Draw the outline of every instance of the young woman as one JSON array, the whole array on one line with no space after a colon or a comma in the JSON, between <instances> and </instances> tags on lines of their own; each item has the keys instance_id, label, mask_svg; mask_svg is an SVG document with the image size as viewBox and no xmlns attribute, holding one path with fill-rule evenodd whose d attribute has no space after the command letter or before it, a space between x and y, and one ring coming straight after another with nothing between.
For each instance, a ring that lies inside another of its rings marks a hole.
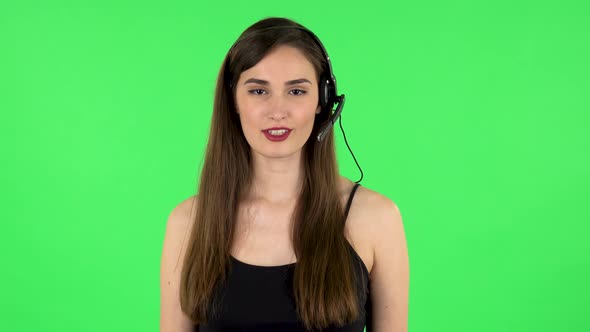
<instances>
[{"instance_id":1,"label":"young woman","mask_svg":"<svg viewBox=\"0 0 590 332\"><path fill-rule=\"evenodd\" d=\"M320 83L331 69L323 46L300 24L285 18L268 18L257 22L245 30L226 56L218 77L210 133L198 193L182 202L171 212L168 220L161 261L161 308L160 331L319 331L362 332L366 325L367 331L388 332L407 332L409 280L409 263L405 237L400 211L390 199L339 175L336 161L333 129L321 140L315 139L334 110L320 103Z\"/></svg>"}]
</instances>

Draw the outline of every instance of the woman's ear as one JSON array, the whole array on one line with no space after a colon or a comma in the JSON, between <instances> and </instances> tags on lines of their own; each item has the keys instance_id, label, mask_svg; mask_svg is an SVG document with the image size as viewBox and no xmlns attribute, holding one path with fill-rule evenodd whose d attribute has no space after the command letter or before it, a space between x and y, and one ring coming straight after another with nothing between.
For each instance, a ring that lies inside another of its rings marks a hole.
<instances>
[{"instance_id":1,"label":"woman's ear","mask_svg":"<svg viewBox=\"0 0 590 332\"><path fill-rule=\"evenodd\" d=\"M320 104L317 108L315 113L316 115L320 113L321 111L321 106Z\"/></svg>"}]
</instances>

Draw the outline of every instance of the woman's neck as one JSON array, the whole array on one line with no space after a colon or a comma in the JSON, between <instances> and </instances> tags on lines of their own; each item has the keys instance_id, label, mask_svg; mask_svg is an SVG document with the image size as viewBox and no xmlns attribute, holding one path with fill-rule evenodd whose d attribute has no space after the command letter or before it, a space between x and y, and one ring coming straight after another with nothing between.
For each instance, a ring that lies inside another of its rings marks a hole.
<instances>
[{"instance_id":1,"label":"woman's neck","mask_svg":"<svg viewBox=\"0 0 590 332\"><path fill-rule=\"evenodd\" d=\"M303 168L300 162L300 155L298 154L283 158L270 158L253 154L253 175L250 193L251 198L257 200L261 199L270 203L285 203L294 201L299 197L303 180Z\"/></svg>"}]
</instances>

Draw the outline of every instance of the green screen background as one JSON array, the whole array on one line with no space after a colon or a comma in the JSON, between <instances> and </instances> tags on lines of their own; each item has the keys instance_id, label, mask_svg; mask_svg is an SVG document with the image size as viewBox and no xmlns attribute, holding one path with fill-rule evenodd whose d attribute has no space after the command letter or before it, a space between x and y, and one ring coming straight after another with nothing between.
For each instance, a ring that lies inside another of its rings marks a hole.
<instances>
[{"instance_id":1,"label":"green screen background","mask_svg":"<svg viewBox=\"0 0 590 332\"><path fill-rule=\"evenodd\" d=\"M229 47L246 27L265 16L287 16L310 28L321 38L331 57L340 92L347 95L342 120L348 140L365 174L363 185L391 198L401 208L410 256L409 331L590 331L589 276L590 121L589 110L590 9L586 1L462 1L446 1L334 3L315 1L284 2L108 1L27 1L0 4L0 161L2 270L0 274L2 331L157 331L159 322L159 266L166 221L171 209L194 192L207 138L216 74ZM336 126L338 156L342 174L355 182L359 174Z\"/></svg>"}]
</instances>

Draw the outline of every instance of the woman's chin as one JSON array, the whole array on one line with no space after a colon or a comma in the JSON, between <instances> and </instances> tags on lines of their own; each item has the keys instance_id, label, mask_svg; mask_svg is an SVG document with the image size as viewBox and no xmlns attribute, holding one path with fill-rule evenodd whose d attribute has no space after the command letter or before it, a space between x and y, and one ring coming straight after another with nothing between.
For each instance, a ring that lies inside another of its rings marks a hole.
<instances>
[{"instance_id":1,"label":"woman's chin","mask_svg":"<svg viewBox=\"0 0 590 332\"><path fill-rule=\"evenodd\" d=\"M301 150L301 148L295 150L291 149L282 149L276 148L274 149L255 150L256 154L260 155L262 157L270 159L290 159L299 157Z\"/></svg>"}]
</instances>

